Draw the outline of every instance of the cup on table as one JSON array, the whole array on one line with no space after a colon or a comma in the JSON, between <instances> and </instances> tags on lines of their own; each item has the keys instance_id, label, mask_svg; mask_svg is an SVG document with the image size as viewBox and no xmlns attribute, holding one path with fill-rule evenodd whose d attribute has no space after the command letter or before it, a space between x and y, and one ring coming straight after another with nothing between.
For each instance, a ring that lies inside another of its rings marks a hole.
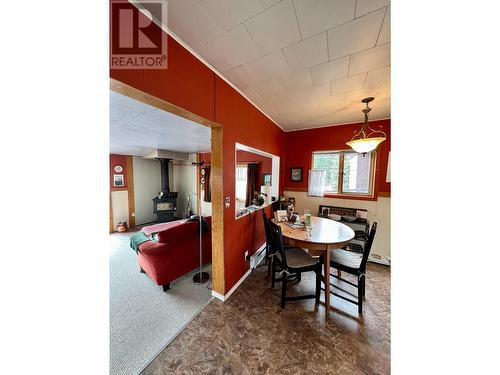
<instances>
[{"instance_id":1,"label":"cup on table","mask_svg":"<svg viewBox=\"0 0 500 375\"><path fill-rule=\"evenodd\" d=\"M303 217L305 228L307 232L308 237L309 236L311 235L312 225L312 216L309 210L305 209L304 212Z\"/></svg>"}]
</instances>

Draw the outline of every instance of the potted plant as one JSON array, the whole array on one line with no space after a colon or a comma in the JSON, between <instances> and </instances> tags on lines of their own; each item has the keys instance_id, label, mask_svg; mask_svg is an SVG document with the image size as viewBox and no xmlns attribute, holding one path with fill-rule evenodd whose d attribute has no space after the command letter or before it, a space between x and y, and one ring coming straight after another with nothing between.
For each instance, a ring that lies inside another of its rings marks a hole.
<instances>
[{"instance_id":1,"label":"potted plant","mask_svg":"<svg viewBox=\"0 0 500 375\"><path fill-rule=\"evenodd\" d=\"M122 221L117 224L117 232L125 232L127 229L127 223L126 221Z\"/></svg>"}]
</instances>

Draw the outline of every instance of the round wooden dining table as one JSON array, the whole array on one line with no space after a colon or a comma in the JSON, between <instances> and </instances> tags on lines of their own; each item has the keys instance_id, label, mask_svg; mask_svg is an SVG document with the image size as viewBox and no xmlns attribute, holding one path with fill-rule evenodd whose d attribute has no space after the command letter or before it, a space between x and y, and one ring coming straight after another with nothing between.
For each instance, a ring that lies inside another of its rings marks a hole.
<instances>
[{"instance_id":1,"label":"round wooden dining table","mask_svg":"<svg viewBox=\"0 0 500 375\"><path fill-rule=\"evenodd\" d=\"M312 216L312 229L309 236L304 227L298 228L292 228L284 222L276 222L281 228L283 237L287 245L304 248L308 250L311 255L319 255L323 257L324 267L324 275L321 277L325 287L325 308L327 316L330 310L330 250L342 248L355 237L354 231L346 225L330 219Z\"/></svg>"}]
</instances>

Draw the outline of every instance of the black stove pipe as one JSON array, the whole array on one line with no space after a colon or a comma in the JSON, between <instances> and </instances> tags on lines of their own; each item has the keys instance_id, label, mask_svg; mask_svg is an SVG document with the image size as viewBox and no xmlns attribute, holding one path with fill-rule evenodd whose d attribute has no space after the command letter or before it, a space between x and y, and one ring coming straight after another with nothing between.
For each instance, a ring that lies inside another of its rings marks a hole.
<instances>
[{"instance_id":1,"label":"black stove pipe","mask_svg":"<svg viewBox=\"0 0 500 375\"><path fill-rule=\"evenodd\" d=\"M160 158L157 159L160 161L161 169L161 188L163 193L168 194L170 193L169 182L169 164L172 159Z\"/></svg>"}]
</instances>

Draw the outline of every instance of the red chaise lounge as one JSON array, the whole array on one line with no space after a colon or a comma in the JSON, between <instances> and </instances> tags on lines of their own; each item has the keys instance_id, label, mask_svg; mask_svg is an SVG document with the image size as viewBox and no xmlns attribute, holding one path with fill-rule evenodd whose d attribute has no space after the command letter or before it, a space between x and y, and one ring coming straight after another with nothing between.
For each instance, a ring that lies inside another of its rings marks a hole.
<instances>
[{"instance_id":1,"label":"red chaise lounge","mask_svg":"<svg viewBox=\"0 0 500 375\"><path fill-rule=\"evenodd\" d=\"M187 273L193 270L199 266L199 221L193 221L179 220L179 221L168 223L167 228L157 233L157 242L150 240L139 245L137 254L141 272L144 272L159 285L163 286L164 291L169 290L170 282ZM208 229L202 235L202 254L203 264L211 262L211 255L212 251L211 240L211 217L205 217L208 224ZM143 232L147 233L147 229Z\"/></svg>"}]
</instances>

